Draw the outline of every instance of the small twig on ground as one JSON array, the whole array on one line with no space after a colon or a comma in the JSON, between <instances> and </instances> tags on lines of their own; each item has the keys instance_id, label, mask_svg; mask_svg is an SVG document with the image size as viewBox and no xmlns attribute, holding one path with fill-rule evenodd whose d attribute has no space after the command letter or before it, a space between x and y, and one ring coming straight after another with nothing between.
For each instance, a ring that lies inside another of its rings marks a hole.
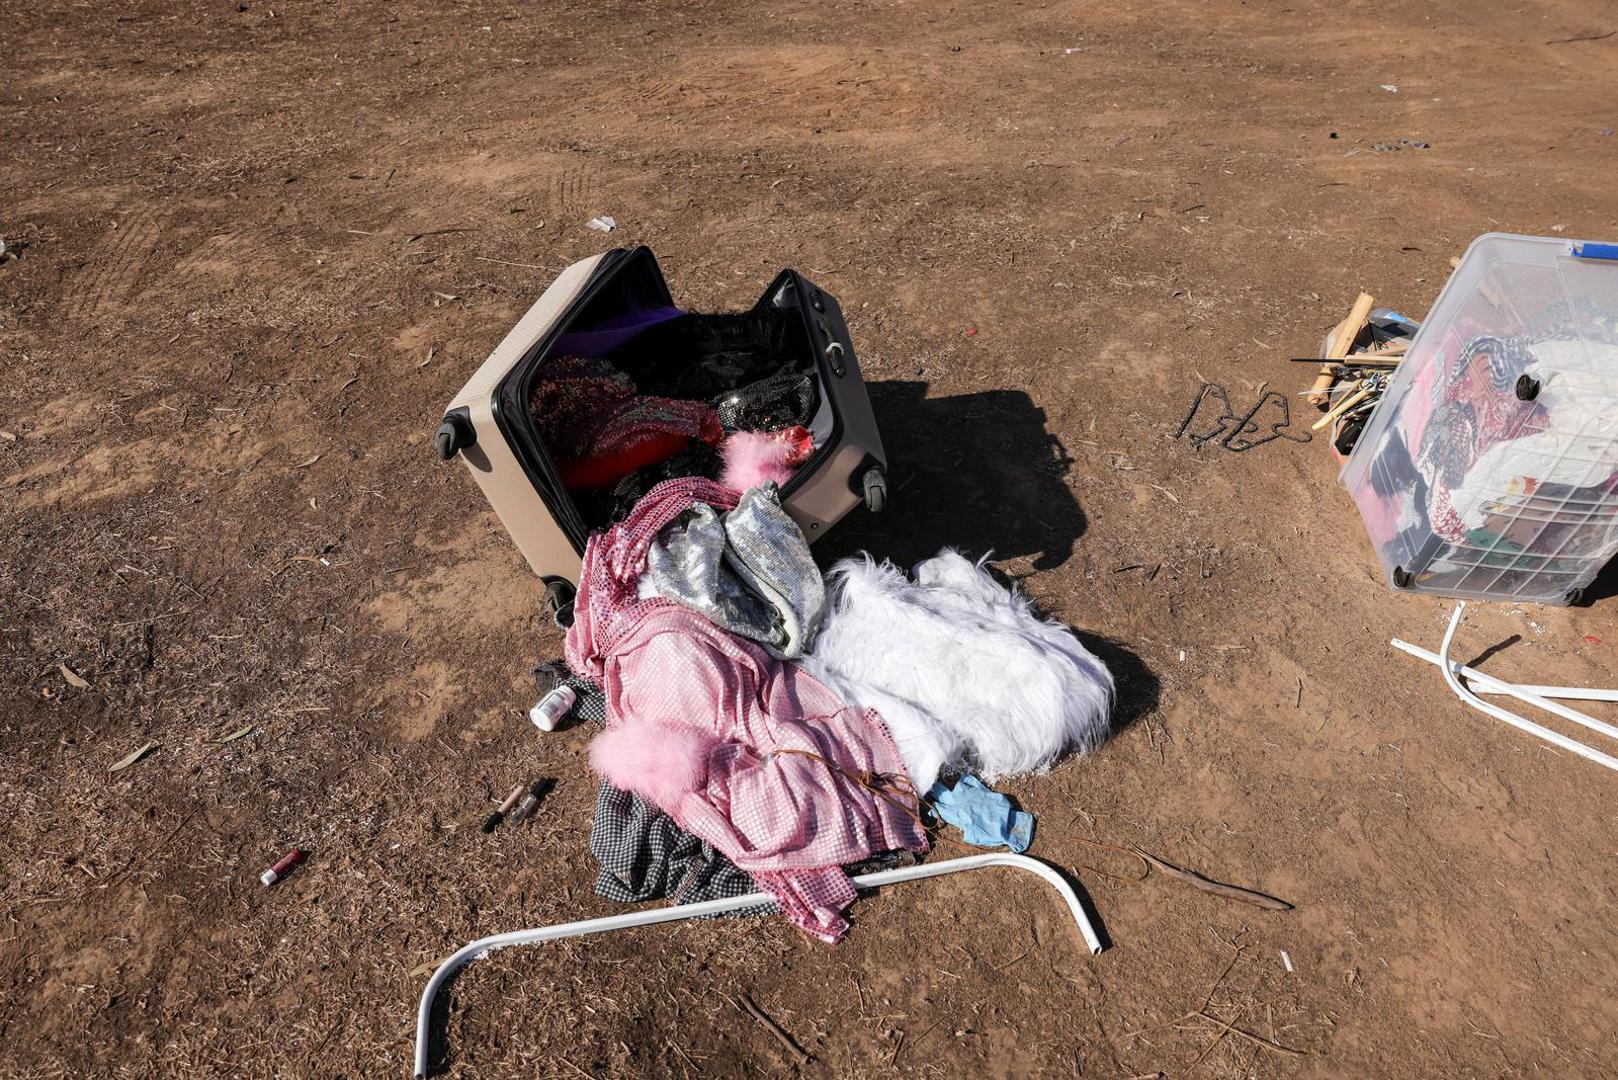
<instances>
[{"instance_id":1,"label":"small twig on ground","mask_svg":"<svg viewBox=\"0 0 1618 1080\"><path fill-rule=\"evenodd\" d=\"M670 1039L668 1044L683 1061L700 1075L702 1071L699 1066L695 1063L677 1043Z\"/></svg>"},{"instance_id":2,"label":"small twig on ground","mask_svg":"<svg viewBox=\"0 0 1618 1080\"><path fill-rule=\"evenodd\" d=\"M1204 1012L1211 1005L1213 997L1238 962L1246 946L1233 943L1234 955L1221 974L1214 982L1210 988L1201 1007L1198 1012Z\"/></svg>"},{"instance_id":3,"label":"small twig on ground","mask_svg":"<svg viewBox=\"0 0 1618 1080\"><path fill-rule=\"evenodd\" d=\"M998 965L993 966L991 970L996 973L1014 965L1026 957L1032 950L1027 949L1013 958Z\"/></svg>"},{"instance_id":4,"label":"small twig on ground","mask_svg":"<svg viewBox=\"0 0 1618 1080\"><path fill-rule=\"evenodd\" d=\"M1309 1056L1308 1052L1285 1046L1210 1015L1206 1011L1188 1015L1202 1018L1221 1027L1227 1032L1249 1040L1261 1046L1293 1056Z\"/></svg>"},{"instance_id":5,"label":"small twig on ground","mask_svg":"<svg viewBox=\"0 0 1618 1080\"><path fill-rule=\"evenodd\" d=\"M1157 1024L1150 1025L1123 1033L1122 1038L1135 1038L1145 1033L1168 1027L1173 1027L1200 1014L1193 1012L1188 1012L1172 1020Z\"/></svg>"},{"instance_id":6,"label":"small twig on ground","mask_svg":"<svg viewBox=\"0 0 1618 1080\"><path fill-rule=\"evenodd\" d=\"M943 1022L941 1018L927 1027L923 1032L914 1039L909 1041L912 1047L918 1044ZM895 1059L898 1057L896 1053Z\"/></svg>"},{"instance_id":7,"label":"small twig on ground","mask_svg":"<svg viewBox=\"0 0 1618 1080\"><path fill-rule=\"evenodd\" d=\"M1294 905L1278 898L1259 892L1210 880L1197 873L1170 864L1134 846L1132 850L1156 869L1167 875L1205 892L1246 903L1268 910L1283 911L1292 910Z\"/></svg>"},{"instance_id":8,"label":"small twig on ground","mask_svg":"<svg viewBox=\"0 0 1618 1080\"><path fill-rule=\"evenodd\" d=\"M558 1055L558 1059L581 1076L585 1077L589 1080L594 1080L589 1073L563 1055Z\"/></svg>"},{"instance_id":9,"label":"small twig on ground","mask_svg":"<svg viewBox=\"0 0 1618 1080\"><path fill-rule=\"evenodd\" d=\"M448 227L439 229L425 231L411 234L405 243L409 244L428 236L435 236L456 233L477 231L469 227Z\"/></svg>"},{"instance_id":10,"label":"small twig on ground","mask_svg":"<svg viewBox=\"0 0 1618 1080\"><path fill-rule=\"evenodd\" d=\"M1221 1029L1215 1037L1203 1050L1192 1063L1182 1070L1184 1075L1189 1075L1217 1046L1231 1030L1231 1025L1222 1021L1216 1021ZM1238 1019L1243 1014L1239 1010L1237 1015ZM1197 1015L1206 1017L1206 1013L1198 1013Z\"/></svg>"},{"instance_id":11,"label":"small twig on ground","mask_svg":"<svg viewBox=\"0 0 1618 1080\"><path fill-rule=\"evenodd\" d=\"M790 1034L773 1019L747 994L743 993L736 1004L767 1029L798 1065L803 1065L812 1060L812 1056L800 1046Z\"/></svg>"},{"instance_id":12,"label":"small twig on ground","mask_svg":"<svg viewBox=\"0 0 1618 1080\"><path fill-rule=\"evenodd\" d=\"M1549 45L1603 40L1618 34L1618 30L1603 33L1578 35L1566 38L1549 40L1545 44Z\"/></svg>"},{"instance_id":13,"label":"small twig on ground","mask_svg":"<svg viewBox=\"0 0 1618 1080\"><path fill-rule=\"evenodd\" d=\"M539 270L548 269L539 265L478 256L473 257L478 261L515 267Z\"/></svg>"}]
</instances>

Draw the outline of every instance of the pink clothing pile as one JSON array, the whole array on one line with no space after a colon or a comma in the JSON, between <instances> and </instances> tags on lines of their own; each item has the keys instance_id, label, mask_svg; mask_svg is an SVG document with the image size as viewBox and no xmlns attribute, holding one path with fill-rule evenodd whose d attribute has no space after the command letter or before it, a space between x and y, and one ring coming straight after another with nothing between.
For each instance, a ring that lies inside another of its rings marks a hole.
<instances>
[{"instance_id":1,"label":"pink clothing pile","mask_svg":"<svg viewBox=\"0 0 1618 1080\"><path fill-rule=\"evenodd\" d=\"M642 499L624 522L590 538L565 648L572 669L602 684L609 726L591 745L592 764L612 785L638 792L694 835L712 844L772 894L790 921L812 936L833 943L848 929L842 913L856 894L842 867L890 849L927 850L926 835L914 818L870 789L867 782L896 794L909 786L904 764L885 726L875 712L851 708L793 662L778 660L757 645L718 628L700 614L660 598L638 599L636 586L656 535L698 501L725 511L735 506L737 493L704 478L683 478L659 484Z\"/></svg>"}]
</instances>

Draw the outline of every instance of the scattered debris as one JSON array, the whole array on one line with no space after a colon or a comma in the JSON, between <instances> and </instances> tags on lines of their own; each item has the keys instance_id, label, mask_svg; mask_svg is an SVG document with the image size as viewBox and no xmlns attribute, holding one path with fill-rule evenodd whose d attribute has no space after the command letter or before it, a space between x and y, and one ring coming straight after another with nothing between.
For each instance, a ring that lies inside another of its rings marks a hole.
<instances>
[{"instance_id":1,"label":"scattered debris","mask_svg":"<svg viewBox=\"0 0 1618 1080\"><path fill-rule=\"evenodd\" d=\"M558 723L568 715L577 701L577 693L571 686L562 685L555 688L545 695L530 711L529 716L534 725L542 731L547 732L554 731Z\"/></svg>"},{"instance_id":2,"label":"scattered debris","mask_svg":"<svg viewBox=\"0 0 1618 1080\"><path fill-rule=\"evenodd\" d=\"M260 880L263 886L268 887L273 885L284 878L292 869L304 859L305 854L302 849L294 847L271 867L263 872L260 876Z\"/></svg>"},{"instance_id":3,"label":"scattered debris","mask_svg":"<svg viewBox=\"0 0 1618 1080\"><path fill-rule=\"evenodd\" d=\"M90 688L90 683L65 663L58 664L60 672L69 685L81 690Z\"/></svg>"},{"instance_id":4,"label":"scattered debris","mask_svg":"<svg viewBox=\"0 0 1618 1080\"><path fill-rule=\"evenodd\" d=\"M1280 950L1280 955L1287 973L1293 973L1295 970L1292 960L1289 954L1286 950Z\"/></svg>"},{"instance_id":5,"label":"scattered debris","mask_svg":"<svg viewBox=\"0 0 1618 1080\"><path fill-rule=\"evenodd\" d=\"M533 815L546 795L554 785L554 780L542 777L529 788L515 807L507 816L512 825L518 825Z\"/></svg>"},{"instance_id":6,"label":"scattered debris","mask_svg":"<svg viewBox=\"0 0 1618 1080\"><path fill-rule=\"evenodd\" d=\"M154 741L149 741L121 759L109 768L108 773L117 773L136 763L159 745Z\"/></svg>"},{"instance_id":7,"label":"scattered debris","mask_svg":"<svg viewBox=\"0 0 1618 1080\"><path fill-rule=\"evenodd\" d=\"M1330 446L1341 459L1351 452L1375 408L1387 391L1392 372L1399 364L1421 324L1389 308L1374 308L1372 295L1361 292L1347 316L1326 338L1321 352L1324 363L1308 393L1308 401L1328 410L1312 426L1313 431L1330 427ZM1293 358L1298 362L1316 362L1309 358Z\"/></svg>"},{"instance_id":8,"label":"scattered debris","mask_svg":"<svg viewBox=\"0 0 1618 1080\"><path fill-rule=\"evenodd\" d=\"M1129 848L1154 868L1167 875L1208 893L1252 905L1266 910L1279 911L1293 910L1295 905L1264 893L1214 881L1195 872L1172 865L1137 847Z\"/></svg>"},{"instance_id":9,"label":"scattered debris","mask_svg":"<svg viewBox=\"0 0 1618 1080\"><path fill-rule=\"evenodd\" d=\"M1401 137L1396 142L1388 143L1377 143L1372 146L1372 151L1377 153L1394 152L1405 148L1418 149L1430 149L1430 143L1424 140Z\"/></svg>"},{"instance_id":10,"label":"scattered debris","mask_svg":"<svg viewBox=\"0 0 1618 1080\"><path fill-rule=\"evenodd\" d=\"M1205 382L1199 389L1173 438L1177 439L1186 434L1205 401L1211 398L1220 402L1221 413L1212 429L1202 433L1190 433L1189 440L1196 449L1217 438L1221 446L1234 452L1242 452L1279 438L1297 442L1310 442L1312 437L1307 433L1291 434L1284 430L1290 425L1290 409L1286 397L1278 392L1266 390L1246 413L1238 417L1232 409L1226 388L1218 384ZM1278 418L1265 429L1255 419L1268 404L1278 408ZM1246 437L1265 430L1263 437L1252 439Z\"/></svg>"},{"instance_id":11,"label":"scattered debris","mask_svg":"<svg viewBox=\"0 0 1618 1080\"><path fill-rule=\"evenodd\" d=\"M1381 84L1380 88L1386 92L1397 93L1400 88L1395 84Z\"/></svg>"},{"instance_id":12,"label":"scattered debris","mask_svg":"<svg viewBox=\"0 0 1618 1080\"><path fill-rule=\"evenodd\" d=\"M319 461L321 457L321 453L317 453L305 460L295 465L294 469L302 469L307 468Z\"/></svg>"},{"instance_id":13,"label":"scattered debris","mask_svg":"<svg viewBox=\"0 0 1618 1080\"><path fill-rule=\"evenodd\" d=\"M491 834L517 805L527 790L527 784L518 784L512 790L504 801L485 821L482 826L482 832Z\"/></svg>"},{"instance_id":14,"label":"scattered debris","mask_svg":"<svg viewBox=\"0 0 1618 1080\"><path fill-rule=\"evenodd\" d=\"M254 729L253 725L249 724L214 741L214 745L221 746L243 738L252 733Z\"/></svg>"},{"instance_id":15,"label":"scattered debris","mask_svg":"<svg viewBox=\"0 0 1618 1080\"><path fill-rule=\"evenodd\" d=\"M614 231L617 227L615 219L608 215L601 215L591 219L586 223L586 227L595 231L606 233Z\"/></svg>"}]
</instances>

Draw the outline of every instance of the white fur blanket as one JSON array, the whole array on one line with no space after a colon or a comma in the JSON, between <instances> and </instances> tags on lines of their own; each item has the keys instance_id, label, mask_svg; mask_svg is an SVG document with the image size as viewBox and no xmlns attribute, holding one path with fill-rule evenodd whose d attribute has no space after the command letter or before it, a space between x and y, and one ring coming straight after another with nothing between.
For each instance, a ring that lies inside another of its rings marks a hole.
<instances>
[{"instance_id":1,"label":"white fur blanket","mask_svg":"<svg viewBox=\"0 0 1618 1080\"><path fill-rule=\"evenodd\" d=\"M1090 750L1107 738L1114 691L1112 675L1063 625L1039 617L1022 593L1001 586L983 567L948 549L916 566L914 582L890 562L877 563L868 556L839 561L828 574L828 612L810 655L800 661L807 670L850 704L873 708L883 716L920 793L930 788L942 768L972 768L992 782L997 776L1046 769L1065 752Z\"/></svg>"}]
</instances>

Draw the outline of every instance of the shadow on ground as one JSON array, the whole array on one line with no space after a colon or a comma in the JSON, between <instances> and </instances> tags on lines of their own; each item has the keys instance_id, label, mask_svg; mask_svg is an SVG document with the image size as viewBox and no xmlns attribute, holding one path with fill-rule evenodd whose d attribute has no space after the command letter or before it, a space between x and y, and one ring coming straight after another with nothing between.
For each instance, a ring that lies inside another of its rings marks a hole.
<instances>
[{"instance_id":1,"label":"shadow on ground","mask_svg":"<svg viewBox=\"0 0 1618 1080\"><path fill-rule=\"evenodd\" d=\"M1064 480L1074 462L1056 436L1047 430L1045 414L1023 390L1001 390L929 399L925 381L887 381L867 386L889 461L889 508L880 515L860 514L851 517L816 548L832 560L863 549L908 566L948 545L976 557L991 552L998 561L1032 555L1035 570L1051 570L1065 563L1087 526L1087 517Z\"/></svg>"},{"instance_id":2,"label":"shadow on ground","mask_svg":"<svg viewBox=\"0 0 1618 1080\"><path fill-rule=\"evenodd\" d=\"M1582 595L1576 606L1588 607L1600 601L1606 600L1618 594L1618 557L1606 564L1591 583L1582 591Z\"/></svg>"}]
</instances>

